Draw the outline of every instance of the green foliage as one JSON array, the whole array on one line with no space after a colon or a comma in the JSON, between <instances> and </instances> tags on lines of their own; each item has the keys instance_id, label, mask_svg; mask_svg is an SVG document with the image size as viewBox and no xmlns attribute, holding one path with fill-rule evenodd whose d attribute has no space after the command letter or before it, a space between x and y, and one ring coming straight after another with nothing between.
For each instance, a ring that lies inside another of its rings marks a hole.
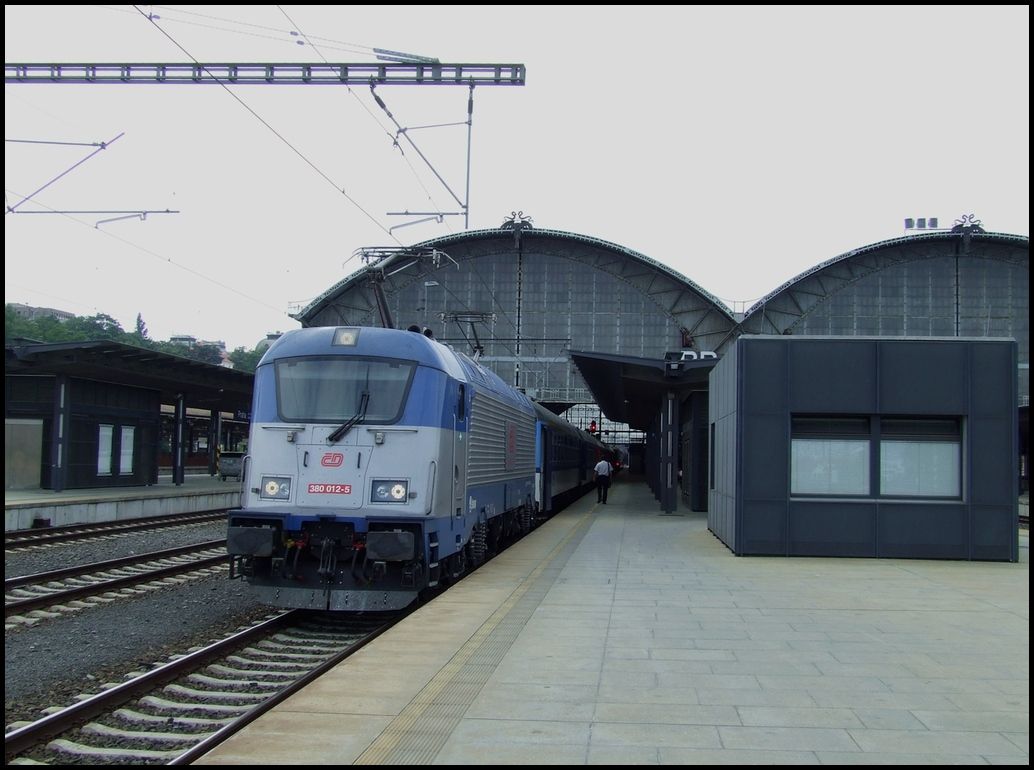
<instances>
[{"instance_id":1,"label":"green foliage","mask_svg":"<svg viewBox=\"0 0 1034 770\"><path fill-rule=\"evenodd\" d=\"M39 337L36 329L32 322L22 317L15 311L11 305L5 305L5 344L12 344L12 341L18 339L27 339L31 340L42 341Z\"/></svg>"},{"instance_id":2,"label":"green foliage","mask_svg":"<svg viewBox=\"0 0 1034 770\"><path fill-rule=\"evenodd\" d=\"M215 365L221 365L222 361L222 355L220 349L213 345L198 344L191 347L188 356L196 360Z\"/></svg>"},{"instance_id":3,"label":"green foliage","mask_svg":"<svg viewBox=\"0 0 1034 770\"><path fill-rule=\"evenodd\" d=\"M146 340L144 346L160 352L185 358L191 358L190 353L190 348L183 344L166 341L158 341Z\"/></svg>"},{"instance_id":4,"label":"green foliage","mask_svg":"<svg viewBox=\"0 0 1034 770\"><path fill-rule=\"evenodd\" d=\"M68 332L70 340L105 340L123 342L127 335L118 322L107 314L99 314L89 317L76 317L60 323L54 319L46 319L56 322Z\"/></svg>"},{"instance_id":5,"label":"green foliage","mask_svg":"<svg viewBox=\"0 0 1034 770\"><path fill-rule=\"evenodd\" d=\"M244 347L239 347L229 353L228 357L233 364L235 370L252 373L254 372L265 350L255 350L247 351Z\"/></svg>"},{"instance_id":6,"label":"green foliage","mask_svg":"<svg viewBox=\"0 0 1034 770\"><path fill-rule=\"evenodd\" d=\"M151 349L161 352L214 365L220 365L222 361L220 349L213 345L202 344L190 346L149 339L147 329L142 314L137 314L134 332L126 332L114 318L105 314L99 314L87 317L78 316L64 321L49 316L27 319L18 314L11 305L5 305L5 344L12 344L15 339L23 339L45 343L108 340ZM238 371L253 372L263 352L238 348L228 356Z\"/></svg>"},{"instance_id":7,"label":"green foliage","mask_svg":"<svg viewBox=\"0 0 1034 770\"><path fill-rule=\"evenodd\" d=\"M132 344L118 322L110 316L103 314L86 317L78 316L63 321L51 316L45 316L34 319L23 318L9 305L5 305L5 342L10 342L13 338L20 337L46 343L74 341L101 340L111 340Z\"/></svg>"}]
</instances>

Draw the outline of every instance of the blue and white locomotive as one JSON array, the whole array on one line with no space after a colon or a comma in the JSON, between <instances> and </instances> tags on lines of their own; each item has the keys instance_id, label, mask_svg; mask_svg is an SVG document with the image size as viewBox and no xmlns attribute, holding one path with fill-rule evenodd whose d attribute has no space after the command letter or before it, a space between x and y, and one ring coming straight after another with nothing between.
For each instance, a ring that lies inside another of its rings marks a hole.
<instances>
[{"instance_id":1,"label":"blue and white locomotive","mask_svg":"<svg viewBox=\"0 0 1034 770\"><path fill-rule=\"evenodd\" d=\"M584 488L604 445L546 411L474 361L420 333L375 327L321 327L287 332L267 350L256 371L252 421L241 508L229 513L228 542L232 577L243 577L266 603L283 607L341 610L390 610L408 606L422 590L459 576L484 560L499 544L530 531L537 514L551 511L557 498Z\"/></svg>"}]
</instances>

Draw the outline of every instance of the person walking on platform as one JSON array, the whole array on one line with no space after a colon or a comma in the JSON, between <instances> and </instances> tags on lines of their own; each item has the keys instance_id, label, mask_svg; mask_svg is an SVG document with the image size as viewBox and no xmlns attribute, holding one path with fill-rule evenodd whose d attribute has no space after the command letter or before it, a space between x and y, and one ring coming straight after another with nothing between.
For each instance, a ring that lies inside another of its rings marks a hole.
<instances>
[{"instance_id":1,"label":"person walking on platform","mask_svg":"<svg viewBox=\"0 0 1034 770\"><path fill-rule=\"evenodd\" d=\"M612 468L611 464L605 459L601 459L594 467L594 479L596 483L597 491L597 502L606 504L608 491L611 482Z\"/></svg>"}]
</instances>

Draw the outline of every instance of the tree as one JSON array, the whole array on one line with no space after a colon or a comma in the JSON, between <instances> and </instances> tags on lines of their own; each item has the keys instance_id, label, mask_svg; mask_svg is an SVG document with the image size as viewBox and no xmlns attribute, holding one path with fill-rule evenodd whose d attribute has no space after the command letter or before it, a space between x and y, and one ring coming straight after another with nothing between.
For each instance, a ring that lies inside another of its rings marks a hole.
<instances>
[{"instance_id":1,"label":"tree","mask_svg":"<svg viewBox=\"0 0 1034 770\"><path fill-rule=\"evenodd\" d=\"M98 314L88 317L78 316L60 323L61 327L67 335L64 339L71 340L107 340L124 342L126 334L117 320L106 314ZM43 321L48 319L38 319Z\"/></svg>"},{"instance_id":2,"label":"tree","mask_svg":"<svg viewBox=\"0 0 1034 770\"><path fill-rule=\"evenodd\" d=\"M32 322L36 330L36 338L46 342L61 342L86 339L73 327L66 326L73 320L82 320L80 319L69 319L69 321L62 321L52 316L43 316L32 320Z\"/></svg>"},{"instance_id":3,"label":"tree","mask_svg":"<svg viewBox=\"0 0 1034 770\"><path fill-rule=\"evenodd\" d=\"M220 348L214 345L199 344L191 346L185 353L190 358L206 363L218 366L222 364L222 354Z\"/></svg>"},{"instance_id":4,"label":"tree","mask_svg":"<svg viewBox=\"0 0 1034 770\"><path fill-rule=\"evenodd\" d=\"M264 349L260 350L255 349L248 351L243 347L238 347L230 353L228 357L233 364L235 370L245 372L254 373L259 361L264 353Z\"/></svg>"},{"instance_id":5,"label":"tree","mask_svg":"<svg viewBox=\"0 0 1034 770\"><path fill-rule=\"evenodd\" d=\"M147 328L141 313L138 313L135 324L135 331L130 333L126 333L124 342L141 347L155 349L155 343L149 339Z\"/></svg>"},{"instance_id":6,"label":"tree","mask_svg":"<svg viewBox=\"0 0 1034 770\"><path fill-rule=\"evenodd\" d=\"M163 353L218 366L222 364L222 355L220 349L213 345L188 345L166 341L155 341L147 340L145 346Z\"/></svg>"},{"instance_id":7,"label":"tree","mask_svg":"<svg viewBox=\"0 0 1034 770\"><path fill-rule=\"evenodd\" d=\"M5 308L5 344L12 344L14 339L24 339L46 343L82 341L108 340L150 349L169 354L218 366L222 365L223 355L219 346L202 344L189 346L180 344L149 339L147 328L141 313L137 315L134 331L127 333L113 317L102 313L87 317L77 316L64 320L51 316L43 316L33 319L25 318L16 311L13 305L7 304ZM237 368L246 371L253 371L262 353L258 351L246 352L240 347L231 357ZM244 356L234 361L233 356Z\"/></svg>"},{"instance_id":8,"label":"tree","mask_svg":"<svg viewBox=\"0 0 1034 770\"><path fill-rule=\"evenodd\" d=\"M31 320L25 318L15 311L11 304L5 304L5 344L11 344L16 339L41 340L35 325Z\"/></svg>"}]
</instances>

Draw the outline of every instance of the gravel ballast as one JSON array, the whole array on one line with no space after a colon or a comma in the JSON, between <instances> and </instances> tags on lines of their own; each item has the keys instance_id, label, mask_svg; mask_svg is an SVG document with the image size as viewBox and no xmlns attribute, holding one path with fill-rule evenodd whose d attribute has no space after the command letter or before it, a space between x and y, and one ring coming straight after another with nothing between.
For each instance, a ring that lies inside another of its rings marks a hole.
<instances>
[{"instance_id":1,"label":"gravel ballast","mask_svg":"<svg viewBox=\"0 0 1034 770\"><path fill-rule=\"evenodd\" d=\"M207 524L197 524L139 532L126 533L102 538L84 540L63 544L15 550L5 554L5 579L129 556L207 541L227 538L227 525L224 520Z\"/></svg>"},{"instance_id":2,"label":"gravel ballast","mask_svg":"<svg viewBox=\"0 0 1034 770\"><path fill-rule=\"evenodd\" d=\"M167 661L170 655L185 652L191 647L206 644L278 611L255 602L242 580L229 580L226 573L186 582L40 621L37 625L5 631L5 719L7 726L16 720L38 720L44 707L70 705L81 692L96 693L104 682L122 682L128 672L147 669ZM6 554L4 571L7 577L43 571L225 537L225 524L201 525Z\"/></svg>"}]
</instances>

